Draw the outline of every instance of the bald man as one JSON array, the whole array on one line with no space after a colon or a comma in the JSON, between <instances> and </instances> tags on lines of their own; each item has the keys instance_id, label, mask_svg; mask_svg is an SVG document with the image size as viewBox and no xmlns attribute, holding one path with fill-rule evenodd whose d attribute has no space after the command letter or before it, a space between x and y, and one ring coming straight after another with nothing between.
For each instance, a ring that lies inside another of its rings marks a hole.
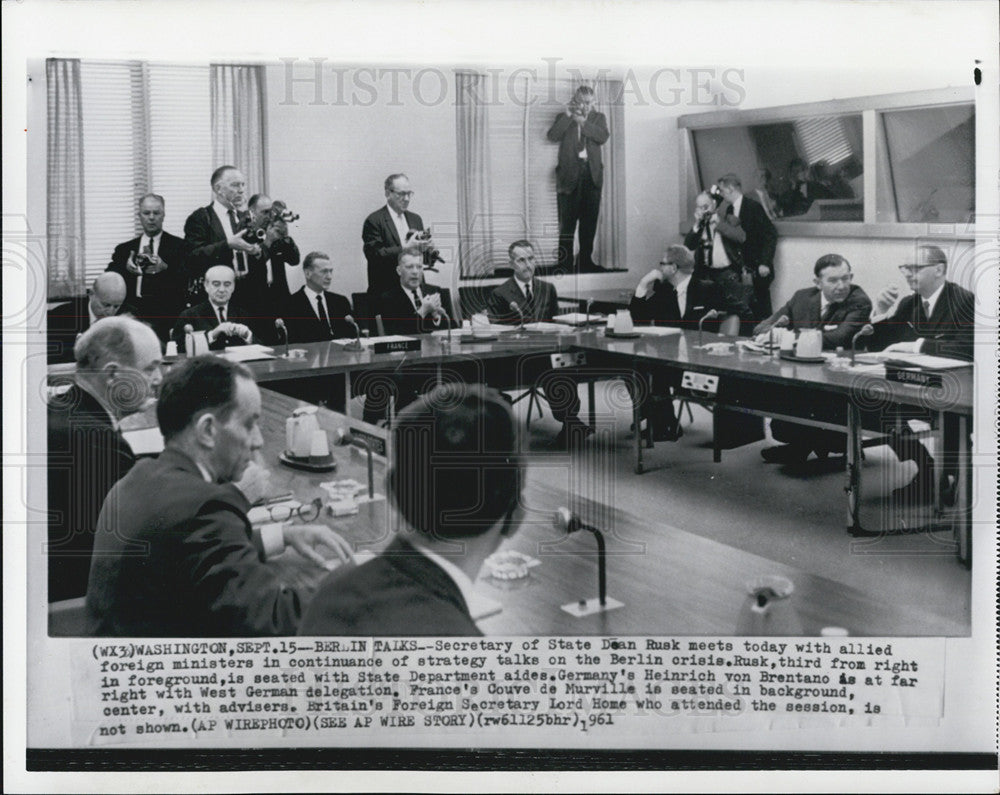
<instances>
[{"instance_id":1,"label":"bald man","mask_svg":"<svg viewBox=\"0 0 1000 795\"><path fill-rule=\"evenodd\" d=\"M98 276L85 295L49 309L47 320L48 350L48 364L73 362L73 346L78 337L100 319L117 315L134 314L134 310L126 302L126 284L122 276L114 272L105 272Z\"/></svg>"},{"instance_id":2,"label":"bald man","mask_svg":"<svg viewBox=\"0 0 1000 795\"><path fill-rule=\"evenodd\" d=\"M208 300L182 311L172 331L172 337L177 343L179 352L186 352L186 341L185 328L189 325L194 333L206 335L209 350L221 350L227 347L248 344L254 341L253 329L259 319L231 300L237 279L233 269L223 265L216 265L207 270L203 281Z\"/></svg>"}]
</instances>

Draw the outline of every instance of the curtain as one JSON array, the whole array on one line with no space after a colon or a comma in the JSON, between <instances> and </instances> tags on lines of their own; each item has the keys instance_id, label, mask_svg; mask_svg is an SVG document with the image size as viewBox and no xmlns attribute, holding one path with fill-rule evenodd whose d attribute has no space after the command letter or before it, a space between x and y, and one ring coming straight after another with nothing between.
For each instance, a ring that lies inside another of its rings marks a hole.
<instances>
[{"instance_id":1,"label":"curtain","mask_svg":"<svg viewBox=\"0 0 1000 795\"><path fill-rule=\"evenodd\" d=\"M626 211L624 190L625 179L623 91L623 81L600 78L589 82L595 93L595 109L605 115L610 135L602 153L604 164L604 180L600 213L595 239L594 260L605 267L627 269L625 246Z\"/></svg>"},{"instance_id":2,"label":"curtain","mask_svg":"<svg viewBox=\"0 0 1000 795\"><path fill-rule=\"evenodd\" d=\"M243 172L246 178L248 195L267 192L268 188L264 151L263 80L263 66L212 64L210 69L212 145L213 168L227 164L235 166Z\"/></svg>"},{"instance_id":3,"label":"curtain","mask_svg":"<svg viewBox=\"0 0 1000 795\"><path fill-rule=\"evenodd\" d=\"M460 272L462 277L492 275L494 235L487 103L481 100L486 90L487 75L459 72L456 76L456 116L458 175L459 249Z\"/></svg>"},{"instance_id":4,"label":"curtain","mask_svg":"<svg viewBox=\"0 0 1000 795\"><path fill-rule=\"evenodd\" d=\"M48 296L50 300L82 295L87 287L84 283L82 120L80 84L80 61L76 59L47 59L46 64L47 94L47 225Z\"/></svg>"}]
</instances>

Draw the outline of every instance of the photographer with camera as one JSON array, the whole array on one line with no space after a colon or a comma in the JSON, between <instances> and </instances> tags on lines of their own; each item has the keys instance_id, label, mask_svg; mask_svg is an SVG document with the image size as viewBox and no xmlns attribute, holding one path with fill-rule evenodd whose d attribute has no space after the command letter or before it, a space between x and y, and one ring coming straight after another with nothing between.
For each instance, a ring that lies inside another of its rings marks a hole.
<instances>
[{"instance_id":1,"label":"photographer with camera","mask_svg":"<svg viewBox=\"0 0 1000 795\"><path fill-rule=\"evenodd\" d=\"M140 198L138 204L138 216L143 232L140 236L116 246L106 270L120 274L126 283L126 303L134 309L137 318L149 323L163 342L167 340L171 327L179 313L183 310L188 277L187 266L188 249L184 240L164 231L165 203L161 196L150 192Z\"/></svg>"},{"instance_id":2,"label":"photographer with camera","mask_svg":"<svg viewBox=\"0 0 1000 795\"><path fill-rule=\"evenodd\" d=\"M287 268L298 265L301 260L299 249L289 233L288 224L297 220L299 215L291 212L282 200L274 200L263 194L256 194L248 201L249 223L245 235L261 245L265 264L266 292L271 306L282 306L290 297Z\"/></svg>"}]
</instances>

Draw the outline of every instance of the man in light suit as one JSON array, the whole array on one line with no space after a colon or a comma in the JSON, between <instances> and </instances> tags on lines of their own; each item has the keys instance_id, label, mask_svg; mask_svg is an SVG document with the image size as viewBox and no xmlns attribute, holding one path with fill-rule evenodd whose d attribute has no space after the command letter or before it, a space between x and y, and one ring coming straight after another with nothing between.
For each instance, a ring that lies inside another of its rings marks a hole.
<instances>
[{"instance_id":1,"label":"man in light suit","mask_svg":"<svg viewBox=\"0 0 1000 795\"><path fill-rule=\"evenodd\" d=\"M587 86L580 86L564 111L559 114L547 133L548 141L560 143L556 170L557 184L557 203L559 223L559 242L558 267L563 272L574 272L573 239L579 222L579 250L577 266L580 271L601 270L593 260L593 247L600 207L603 178L602 146L610 136L605 115L593 109L594 90Z\"/></svg>"},{"instance_id":2,"label":"man in light suit","mask_svg":"<svg viewBox=\"0 0 1000 795\"><path fill-rule=\"evenodd\" d=\"M246 309L231 301L235 284L235 276L232 269L224 265L217 265L208 269L204 278L204 288L208 296L207 300L183 311L178 318L172 332L173 339L177 342L179 352L186 353L186 338L185 327L189 325L196 334L205 333L209 350L221 350L229 346L245 345L254 341L252 328L257 325L257 318L249 314Z\"/></svg>"},{"instance_id":3,"label":"man in light suit","mask_svg":"<svg viewBox=\"0 0 1000 795\"><path fill-rule=\"evenodd\" d=\"M325 563L317 548L326 546L346 562L353 556L348 543L325 525L272 523L253 529L246 513L252 503L268 494L268 473L255 461L262 446L260 391L246 367L212 355L190 358L172 369L163 380L156 415L166 446L158 458L140 461L109 493L99 515L86 601L88 636L190 637L288 635L296 632L305 598L264 562L290 545L310 561Z\"/></svg>"},{"instance_id":4,"label":"man in light suit","mask_svg":"<svg viewBox=\"0 0 1000 795\"><path fill-rule=\"evenodd\" d=\"M289 298L282 313L290 343L307 343L355 336L354 328L344 319L352 313L350 301L344 296L328 290L332 283L334 267L327 254L315 251L307 254L303 264L304 286Z\"/></svg>"},{"instance_id":5,"label":"man in light suit","mask_svg":"<svg viewBox=\"0 0 1000 795\"><path fill-rule=\"evenodd\" d=\"M756 321L768 317L772 311L770 286L774 279L774 257L777 240L777 231L763 207L756 201L743 194L740 178L736 174L728 173L718 180L719 189L724 199L730 205L725 212L739 218L739 224L745 234L745 239L740 248L740 263L745 279L753 282L750 306Z\"/></svg>"},{"instance_id":6,"label":"man in light suit","mask_svg":"<svg viewBox=\"0 0 1000 795\"><path fill-rule=\"evenodd\" d=\"M919 245L917 249L916 262L898 266L912 292L901 299L897 287L889 286L878 294L871 320L876 330L869 347L873 350L904 353L920 353L969 361L974 361L975 294L947 280L947 257L940 247L932 245ZM892 447L901 461L913 460L917 466L917 474L908 484L894 491L892 496L895 501L905 504L924 502L934 493L934 460L903 423L903 431L892 435ZM942 471L942 491L946 503L953 502L955 478L951 472Z\"/></svg>"},{"instance_id":7,"label":"man in light suit","mask_svg":"<svg viewBox=\"0 0 1000 795\"><path fill-rule=\"evenodd\" d=\"M74 347L77 337L103 318L132 313L132 309L126 302L127 289L125 281L119 273L105 272L98 276L85 296L75 298L70 301L53 307L47 314L47 364L72 362Z\"/></svg>"},{"instance_id":8,"label":"man in light suit","mask_svg":"<svg viewBox=\"0 0 1000 795\"><path fill-rule=\"evenodd\" d=\"M507 324L525 322L551 322L558 311L558 298L555 286L534 276L537 265L535 249L529 240L517 240L508 247L509 261L515 275L495 288L488 301L487 310L493 322ZM511 372L509 365L487 366L491 382L523 384L534 383L544 391L554 418L563 425L556 439L556 446L563 447L570 442L577 442L594 431L579 419L580 402L577 392L577 380L552 371L549 355L539 357L526 354L517 361L517 372Z\"/></svg>"},{"instance_id":9,"label":"man in light suit","mask_svg":"<svg viewBox=\"0 0 1000 795\"><path fill-rule=\"evenodd\" d=\"M766 343L770 331L780 318L786 317L791 330L818 329L822 331L823 350L834 350L839 347L850 348L855 335L868 322L872 309L871 300L860 287L852 284L851 266L845 258L836 254L827 254L818 259L814 267L814 287L797 291L790 300L754 329L758 343ZM771 432L774 439L786 444L763 449L762 456L768 463L802 464L813 450L821 459L832 453L843 454L846 450L846 436L842 432L826 430L777 419L771 421Z\"/></svg>"},{"instance_id":10,"label":"man in light suit","mask_svg":"<svg viewBox=\"0 0 1000 795\"><path fill-rule=\"evenodd\" d=\"M469 609L473 601L473 583L485 559L518 530L521 520L520 495L524 478L515 421L508 406L493 389L456 382L436 389L401 412L393 432L393 459L388 485L404 529L378 557L356 568L330 574L320 586L300 625L299 635L376 636L482 636Z\"/></svg>"},{"instance_id":11,"label":"man in light suit","mask_svg":"<svg viewBox=\"0 0 1000 795\"><path fill-rule=\"evenodd\" d=\"M368 294L376 300L381 294L394 288L399 280L396 270L400 253L405 249L415 250L423 254L434 249L429 237L414 234L424 230L422 218L408 209L413 193L408 178L404 173L390 174L384 182L386 205L370 214L364 222L362 234L364 254L367 262Z\"/></svg>"},{"instance_id":12,"label":"man in light suit","mask_svg":"<svg viewBox=\"0 0 1000 795\"><path fill-rule=\"evenodd\" d=\"M171 326L184 307L187 287L187 246L184 240L164 231L165 203L161 196L151 193L139 198L138 215L144 234L116 246L107 270L118 273L125 281L127 291L126 302L135 308L136 317L149 323L162 341L166 342Z\"/></svg>"}]
</instances>

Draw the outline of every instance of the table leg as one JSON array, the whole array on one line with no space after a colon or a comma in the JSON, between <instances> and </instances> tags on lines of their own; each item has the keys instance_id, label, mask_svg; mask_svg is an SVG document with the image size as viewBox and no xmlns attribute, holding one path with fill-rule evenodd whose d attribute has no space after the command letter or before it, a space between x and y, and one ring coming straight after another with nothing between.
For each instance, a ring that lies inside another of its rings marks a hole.
<instances>
[{"instance_id":1,"label":"table leg","mask_svg":"<svg viewBox=\"0 0 1000 795\"><path fill-rule=\"evenodd\" d=\"M592 379L588 381L588 402L589 406L588 410L589 418L589 424L591 428L596 428L595 383Z\"/></svg>"},{"instance_id":2,"label":"table leg","mask_svg":"<svg viewBox=\"0 0 1000 795\"><path fill-rule=\"evenodd\" d=\"M861 491L861 463L862 447L860 410L852 402L848 402L847 409L847 422L846 477L845 490L847 497L847 524L848 530L852 535L858 533L862 530L859 519Z\"/></svg>"},{"instance_id":3,"label":"table leg","mask_svg":"<svg viewBox=\"0 0 1000 795\"><path fill-rule=\"evenodd\" d=\"M971 514L972 496L971 491L972 479L969 417L945 413L941 419L942 437L942 452L937 455L941 463L940 477L935 479L939 500L936 504L940 507L946 519L950 519L958 559L964 566L971 566L972 550Z\"/></svg>"},{"instance_id":4,"label":"table leg","mask_svg":"<svg viewBox=\"0 0 1000 795\"><path fill-rule=\"evenodd\" d=\"M639 381L639 375L637 370L633 370L633 373L628 377L633 378L634 386L634 397L632 402L633 406L634 439L636 451L636 463L635 470L636 474L640 474L644 473L642 445L643 447L643 436L641 426L641 414L640 397L643 393Z\"/></svg>"}]
</instances>

